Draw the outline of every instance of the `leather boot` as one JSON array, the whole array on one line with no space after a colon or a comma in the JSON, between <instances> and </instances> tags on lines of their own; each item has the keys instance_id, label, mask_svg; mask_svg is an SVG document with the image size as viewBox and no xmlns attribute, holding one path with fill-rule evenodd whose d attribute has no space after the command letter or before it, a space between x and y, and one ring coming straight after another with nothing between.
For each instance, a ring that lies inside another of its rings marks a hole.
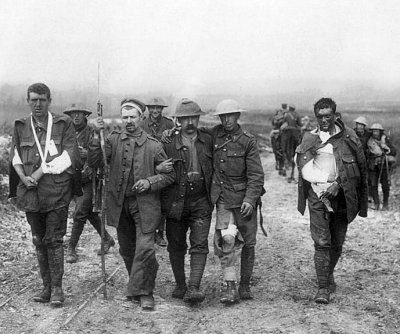
<instances>
[{"instance_id":1,"label":"leather boot","mask_svg":"<svg viewBox=\"0 0 400 334\"><path fill-rule=\"evenodd\" d=\"M191 269L190 271L189 288L184 297L184 302L191 303L197 303L202 302L205 298L204 293L200 289L200 285L201 281L204 271L207 258L207 254L197 253L192 253L191 256L190 265Z\"/></svg>"},{"instance_id":2,"label":"leather boot","mask_svg":"<svg viewBox=\"0 0 400 334\"><path fill-rule=\"evenodd\" d=\"M60 243L48 248L48 255L50 271L51 281L51 289L52 287L51 296L51 305L56 306L62 306L64 302L64 296L62 288L62 279L64 271L64 252L62 243Z\"/></svg>"},{"instance_id":3,"label":"leather boot","mask_svg":"<svg viewBox=\"0 0 400 334\"><path fill-rule=\"evenodd\" d=\"M115 246L115 242L111 235L106 231L105 230L105 235L104 250L104 254L106 254L108 253L110 248L114 246ZM102 253L100 248L97 253L99 255L103 254Z\"/></svg>"},{"instance_id":4,"label":"leather boot","mask_svg":"<svg viewBox=\"0 0 400 334\"><path fill-rule=\"evenodd\" d=\"M243 247L241 255L241 278L239 287L238 291L241 299L254 299L253 295L250 289L250 282L253 271L255 256L255 248L253 247L249 248Z\"/></svg>"},{"instance_id":5,"label":"leather boot","mask_svg":"<svg viewBox=\"0 0 400 334\"><path fill-rule=\"evenodd\" d=\"M66 260L67 263L76 263L78 259L78 256L76 252L76 248L84 227L84 225L82 222L74 221L73 224L70 238L69 242L67 255Z\"/></svg>"},{"instance_id":6,"label":"leather boot","mask_svg":"<svg viewBox=\"0 0 400 334\"><path fill-rule=\"evenodd\" d=\"M235 281L226 281L226 287L222 292L220 300L221 303L226 304L231 304L235 303L239 301L239 295L237 290L236 283Z\"/></svg>"},{"instance_id":7,"label":"leather boot","mask_svg":"<svg viewBox=\"0 0 400 334\"><path fill-rule=\"evenodd\" d=\"M50 301L51 295L51 282L50 271L48 261L47 249L43 246L36 246L36 253L38 261L40 272L42 279L43 283L43 287L42 291L37 294L33 296L33 300L36 302L46 303Z\"/></svg>"},{"instance_id":8,"label":"leather boot","mask_svg":"<svg viewBox=\"0 0 400 334\"><path fill-rule=\"evenodd\" d=\"M318 282L318 291L314 299L316 303L324 304L328 304L330 300L329 280L330 260L330 250L315 250L314 259L316 271Z\"/></svg>"},{"instance_id":9,"label":"leather boot","mask_svg":"<svg viewBox=\"0 0 400 334\"><path fill-rule=\"evenodd\" d=\"M187 290L186 282L186 278L184 268L184 258L185 254L179 253L174 253L170 252L169 257L174 276L176 283L176 285L172 293L172 297L174 298L183 299Z\"/></svg>"}]
</instances>

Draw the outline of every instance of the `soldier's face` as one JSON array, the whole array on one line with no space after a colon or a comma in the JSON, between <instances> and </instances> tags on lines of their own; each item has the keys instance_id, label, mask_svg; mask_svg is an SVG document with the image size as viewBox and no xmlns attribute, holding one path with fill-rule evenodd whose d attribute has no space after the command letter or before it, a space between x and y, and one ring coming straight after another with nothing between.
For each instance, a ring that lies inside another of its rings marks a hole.
<instances>
[{"instance_id":1,"label":"soldier's face","mask_svg":"<svg viewBox=\"0 0 400 334\"><path fill-rule=\"evenodd\" d=\"M316 116L319 126L320 130L327 132L334 129L335 125L335 118L336 120L335 114L332 110L331 108L324 108L326 109L321 109L316 112Z\"/></svg>"},{"instance_id":2,"label":"soldier's face","mask_svg":"<svg viewBox=\"0 0 400 334\"><path fill-rule=\"evenodd\" d=\"M128 110L126 109L122 109L121 112L121 118L126 130L129 132L134 132L138 127L138 125L140 121L140 115L139 111L134 108Z\"/></svg>"},{"instance_id":3,"label":"soldier's face","mask_svg":"<svg viewBox=\"0 0 400 334\"><path fill-rule=\"evenodd\" d=\"M77 111L76 112L72 112L70 115L75 126L79 126L83 125L86 119L86 118L83 112Z\"/></svg>"},{"instance_id":4,"label":"soldier's face","mask_svg":"<svg viewBox=\"0 0 400 334\"><path fill-rule=\"evenodd\" d=\"M378 139L380 139L380 131L382 130L375 129L373 131L372 129L372 134L373 138Z\"/></svg>"},{"instance_id":5,"label":"soldier's face","mask_svg":"<svg viewBox=\"0 0 400 334\"><path fill-rule=\"evenodd\" d=\"M363 133L365 129L365 125L360 123L357 123L356 121L356 131L360 133Z\"/></svg>"},{"instance_id":6,"label":"soldier's face","mask_svg":"<svg viewBox=\"0 0 400 334\"><path fill-rule=\"evenodd\" d=\"M220 119L222 125L226 131L232 131L237 127L238 121L240 117L240 113L238 112L234 113L230 113L219 115Z\"/></svg>"},{"instance_id":7,"label":"soldier's face","mask_svg":"<svg viewBox=\"0 0 400 334\"><path fill-rule=\"evenodd\" d=\"M46 94L38 94L33 92L29 92L29 97L27 101L30 107L33 116L37 117L38 118L42 118L47 116L49 107L51 103L51 99L48 99Z\"/></svg>"},{"instance_id":8,"label":"soldier's face","mask_svg":"<svg viewBox=\"0 0 400 334\"><path fill-rule=\"evenodd\" d=\"M199 120L199 116L188 116L186 117L179 117L178 120L181 125L182 132L188 134L193 134L196 130L198 126Z\"/></svg>"},{"instance_id":9,"label":"soldier's face","mask_svg":"<svg viewBox=\"0 0 400 334\"><path fill-rule=\"evenodd\" d=\"M156 120L161 118L162 114L163 107L159 106L148 106L149 115L154 119L156 119Z\"/></svg>"}]
</instances>

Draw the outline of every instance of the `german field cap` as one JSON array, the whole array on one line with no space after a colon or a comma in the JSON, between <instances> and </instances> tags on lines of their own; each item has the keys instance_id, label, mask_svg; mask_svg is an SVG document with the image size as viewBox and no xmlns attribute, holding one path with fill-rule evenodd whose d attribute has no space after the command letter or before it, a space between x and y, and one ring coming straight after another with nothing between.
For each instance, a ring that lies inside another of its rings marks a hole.
<instances>
[{"instance_id":1,"label":"german field cap","mask_svg":"<svg viewBox=\"0 0 400 334\"><path fill-rule=\"evenodd\" d=\"M362 124L366 126L368 125L367 122L366 118L362 116L357 117L354 121L356 123Z\"/></svg>"},{"instance_id":2,"label":"german field cap","mask_svg":"<svg viewBox=\"0 0 400 334\"><path fill-rule=\"evenodd\" d=\"M65 109L63 113L68 115L70 116L72 112L81 112L85 114L85 116L89 116L92 112L85 108L81 106L77 106L76 104L71 104L71 106L69 108Z\"/></svg>"},{"instance_id":3,"label":"german field cap","mask_svg":"<svg viewBox=\"0 0 400 334\"><path fill-rule=\"evenodd\" d=\"M381 130L383 131L384 129L380 123L374 123L370 128L370 130Z\"/></svg>"},{"instance_id":4,"label":"german field cap","mask_svg":"<svg viewBox=\"0 0 400 334\"><path fill-rule=\"evenodd\" d=\"M153 106L168 107L162 98L158 97L153 97L147 101L146 106Z\"/></svg>"},{"instance_id":5,"label":"german field cap","mask_svg":"<svg viewBox=\"0 0 400 334\"><path fill-rule=\"evenodd\" d=\"M146 105L142 102L134 98L126 98L121 101L121 110L123 109L127 110L134 109L138 110L141 115L146 109Z\"/></svg>"},{"instance_id":6,"label":"german field cap","mask_svg":"<svg viewBox=\"0 0 400 334\"><path fill-rule=\"evenodd\" d=\"M233 113L239 113L248 111L246 110L241 108L238 102L232 99L224 99L226 100L222 100L220 103L219 102L213 115L217 116L218 115Z\"/></svg>"},{"instance_id":7,"label":"german field cap","mask_svg":"<svg viewBox=\"0 0 400 334\"><path fill-rule=\"evenodd\" d=\"M289 104L288 108L289 106L289 110L295 110L296 108L294 104Z\"/></svg>"},{"instance_id":8,"label":"german field cap","mask_svg":"<svg viewBox=\"0 0 400 334\"><path fill-rule=\"evenodd\" d=\"M200 116L205 114L197 103L187 98L182 98L178 103L176 107L175 113L170 116L178 117L199 116Z\"/></svg>"}]
</instances>

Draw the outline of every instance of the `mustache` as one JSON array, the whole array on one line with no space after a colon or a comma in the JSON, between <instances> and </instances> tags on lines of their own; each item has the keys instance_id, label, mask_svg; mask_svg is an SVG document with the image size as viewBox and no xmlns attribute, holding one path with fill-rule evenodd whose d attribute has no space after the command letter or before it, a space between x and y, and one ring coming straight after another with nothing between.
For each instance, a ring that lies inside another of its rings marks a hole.
<instances>
[{"instance_id":1,"label":"mustache","mask_svg":"<svg viewBox=\"0 0 400 334\"><path fill-rule=\"evenodd\" d=\"M191 130L197 129L196 128L194 125L190 124L186 126L186 129Z\"/></svg>"}]
</instances>

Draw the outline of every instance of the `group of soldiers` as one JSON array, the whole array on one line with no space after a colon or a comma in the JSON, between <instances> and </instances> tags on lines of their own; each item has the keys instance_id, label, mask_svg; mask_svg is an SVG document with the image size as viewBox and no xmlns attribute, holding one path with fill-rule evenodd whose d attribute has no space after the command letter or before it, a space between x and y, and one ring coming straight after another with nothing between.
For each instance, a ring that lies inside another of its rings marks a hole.
<instances>
[{"instance_id":1,"label":"group of soldiers","mask_svg":"<svg viewBox=\"0 0 400 334\"><path fill-rule=\"evenodd\" d=\"M220 102L213 113L220 120L220 124L211 128L199 127L200 117L205 114L196 102L185 98L180 100L173 114L176 123L164 117L162 112L166 105L161 98L154 98L146 103L134 98L121 100L120 113L122 128L109 133L105 140L102 135L106 124L102 116L96 117L93 129L87 126L88 109L72 106L63 112L67 115L56 115L50 112L51 98L50 90L45 84L37 83L28 87L27 100L32 115L16 121L10 158L10 198L16 198L17 207L26 212L26 217L31 229L44 288L33 297L34 301L60 306L64 303L62 284L64 269L63 238L66 234L68 207L74 196L77 200L66 262L73 263L78 260L76 247L86 219L99 231L101 222L98 213L94 210L92 198L98 181L96 177L100 168L109 172L106 190L107 224L116 228L120 254L125 264L129 278L126 295L129 300L140 303L143 310L154 310L154 293L158 265L155 253L155 240L163 247L165 227L170 262L176 283L171 296L192 304L203 302L205 296L200 286L209 250L208 239L213 208L217 209L214 236L214 252L220 259L224 282L220 302L228 305L253 296L250 287L254 264L257 227L257 211L264 191L264 174L255 137L242 129L239 123L240 115L245 112L236 101L228 99ZM356 133L336 117L336 104L331 98L322 98L313 107L319 127L300 132L301 121L293 105L284 114L279 127L282 145L288 148L285 158L285 166L293 168L289 180L293 180L294 157L296 152L299 171L298 209L303 215L307 199L310 212L310 227L315 249L314 258L319 287L314 301L318 303L329 303L331 293L335 291L334 270L341 253L348 225L357 215L365 217L367 213L367 167L363 146ZM104 253L116 244L107 231L104 236ZM189 252L190 270L188 279L185 272L185 255ZM235 267L240 256L240 277L238 281Z\"/></svg>"}]
</instances>

